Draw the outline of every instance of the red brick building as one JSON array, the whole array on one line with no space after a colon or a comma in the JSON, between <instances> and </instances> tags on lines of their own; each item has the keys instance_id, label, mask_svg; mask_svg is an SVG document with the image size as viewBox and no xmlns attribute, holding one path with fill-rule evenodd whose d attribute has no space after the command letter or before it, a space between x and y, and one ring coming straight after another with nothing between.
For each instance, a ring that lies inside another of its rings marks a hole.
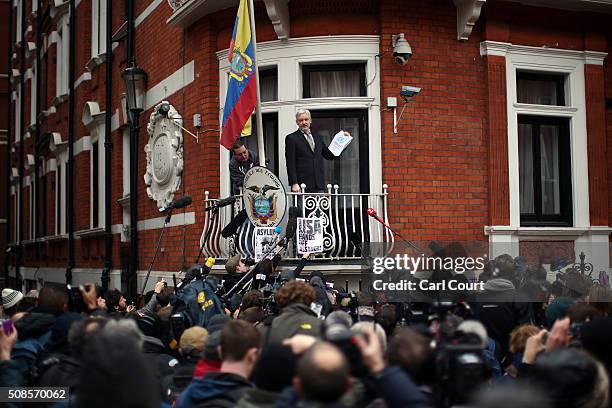
<instances>
[{"instance_id":1,"label":"red brick building","mask_svg":"<svg viewBox=\"0 0 612 408\"><path fill-rule=\"evenodd\" d=\"M491 242L493 255L505 252L519 256L519 244L529 241L564 241L576 253L584 251L597 270L609 270L612 205L612 161L607 153L612 141L612 1L399 0L306 1L256 0L255 5L263 119L268 167L287 183L283 137L296 129L294 115L299 108L311 109L314 129L329 139L339 128L350 129L356 140L339 161L327 164L326 175L331 183L329 201L329 222L326 260L315 266L343 279L353 279L360 266L351 264L356 240L389 241L390 235L366 219L365 208L374 205L400 233L415 241L450 240ZM111 14L106 0L14 1L13 6L12 78L11 181L11 256L8 274L34 286L44 280L99 281L105 267L113 287L129 283L130 237L130 142L122 73L128 62L126 11L131 2L113 1ZM164 220L157 208L183 194L193 197L193 204L175 213L163 237L153 276L168 275L194 262L205 225L209 222L206 199L229 196L228 152L217 144L229 68L227 56L238 0L134 1L135 60L148 74L146 106L139 123L137 206L138 232L137 271L141 285ZM159 102L167 100L184 120L183 127L195 133L193 114L202 115L198 141L155 113ZM224 258L230 245L218 235L229 215L225 209L204 252ZM414 53L404 66L394 61L392 37L403 32ZM147 178L147 124L151 123L152 151L164 153L151 159ZM407 104L399 94L403 85L422 88ZM112 16L112 58L106 53L108 17ZM110 197L105 193L106 168L110 167ZM165 131L164 144L154 144ZM110 148L110 162L105 163L106 148Z\"/></svg>"},{"instance_id":2,"label":"red brick building","mask_svg":"<svg viewBox=\"0 0 612 408\"><path fill-rule=\"evenodd\" d=\"M0 155L7 165L0 168L0 191L8 191L9 155L8 137L10 96L11 96L9 84L9 55L10 33L9 29L10 15L10 2L0 2L0 13L2 24L0 28L3 40L0 46L0 110L2 113L0 115ZM8 236L8 199L0 201L0 247L6 248ZM6 255L4 251L0 256L0 263L5 266ZM4 273L0 278L0 286L4 287L3 283L5 278Z\"/></svg>"}]
</instances>

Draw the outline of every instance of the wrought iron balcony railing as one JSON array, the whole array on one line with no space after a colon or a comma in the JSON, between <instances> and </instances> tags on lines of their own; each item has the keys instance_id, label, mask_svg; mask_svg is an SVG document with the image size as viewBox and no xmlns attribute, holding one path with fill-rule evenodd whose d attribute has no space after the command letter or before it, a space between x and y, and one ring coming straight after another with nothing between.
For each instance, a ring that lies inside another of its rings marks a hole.
<instances>
[{"instance_id":1,"label":"wrought iron balcony railing","mask_svg":"<svg viewBox=\"0 0 612 408\"><path fill-rule=\"evenodd\" d=\"M333 186L328 184L326 193L287 193L289 206L297 207L301 217L321 217L324 235L324 252L316 255L317 259L336 260L355 260L361 257L361 243L366 242L394 242L394 235L377 221L368 216L367 208L374 208L381 219L388 223L388 186L384 184L382 193L378 194L369 193L355 194L340 193L338 184ZM236 248L243 256L254 257L254 248L252 240L254 228L248 220L242 225L235 236L228 238L222 237L221 231L231 220L233 215L241 210L241 200L237 200L236 205L221 208L217 217L213 220L211 212L207 211L202 235L199 242L201 246L207 229L211 227L211 234L204 247L204 255L225 259ZM283 259L295 259L299 257L294 247L290 245ZM205 196L206 207L212 207L219 200L211 198L207 190Z\"/></svg>"}]
</instances>

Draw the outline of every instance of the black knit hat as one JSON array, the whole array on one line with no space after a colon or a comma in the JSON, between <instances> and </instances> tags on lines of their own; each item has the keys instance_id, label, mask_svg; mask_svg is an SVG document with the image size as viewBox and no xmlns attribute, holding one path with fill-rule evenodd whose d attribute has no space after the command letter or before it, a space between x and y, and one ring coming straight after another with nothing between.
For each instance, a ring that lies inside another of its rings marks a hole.
<instances>
[{"instance_id":1,"label":"black knit hat","mask_svg":"<svg viewBox=\"0 0 612 408\"><path fill-rule=\"evenodd\" d=\"M292 379L295 374L297 361L295 356L289 347L278 344L272 344L263 349L255 365L251 374L251 379L257 387L263 390L275 392L280 392L285 388L291 385Z\"/></svg>"}]
</instances>

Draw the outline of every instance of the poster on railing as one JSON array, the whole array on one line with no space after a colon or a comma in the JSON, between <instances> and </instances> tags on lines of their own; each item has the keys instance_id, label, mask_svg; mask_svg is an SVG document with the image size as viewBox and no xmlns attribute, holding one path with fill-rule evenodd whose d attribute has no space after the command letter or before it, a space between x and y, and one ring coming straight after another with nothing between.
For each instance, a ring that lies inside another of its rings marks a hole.
<instances>
[{"instance_id":1,"label":"poster on railing","mask_svg":"<svg viewBox=\"0 0 612 408\"><path fill-rule=\"evenodd\" d=\"M275 228L261 227L256 227L254 233L255 262L258 262L265 258L271 258L275 255L273 249L276 244L276 242L278 235L275 230Z\"/></svg>"},{"instance_id":2,"label":"poster on railing","mask_svg":"<svg viewBox=\"0 0 612 408\"><path fill-rule=\"evenodd\" d=\"M301 217L297 219L297 240L298 252L299 254L310 253L319 253L323 252L323 246L324 242L323 237L323 227L321 218L305 218Z\"/></svg>"}]
</instances>

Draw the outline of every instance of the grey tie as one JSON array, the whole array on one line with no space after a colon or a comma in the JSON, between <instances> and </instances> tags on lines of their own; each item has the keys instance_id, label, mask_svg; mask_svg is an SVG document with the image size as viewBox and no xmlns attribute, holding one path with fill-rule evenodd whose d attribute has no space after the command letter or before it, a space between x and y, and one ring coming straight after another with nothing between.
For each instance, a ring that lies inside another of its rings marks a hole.
<instances>
[{"instance_id":1,"label":"grey tie","mask_svg":"<svg viewBox=\"0 0 612 408\"><path fill-rule=\"evenodd\" d=\"M306 133L304 133L304 134L309 145L312 151L314 152L315 146L315 144L312 136L310 132Z\"/></svg>"}]
</instances>

